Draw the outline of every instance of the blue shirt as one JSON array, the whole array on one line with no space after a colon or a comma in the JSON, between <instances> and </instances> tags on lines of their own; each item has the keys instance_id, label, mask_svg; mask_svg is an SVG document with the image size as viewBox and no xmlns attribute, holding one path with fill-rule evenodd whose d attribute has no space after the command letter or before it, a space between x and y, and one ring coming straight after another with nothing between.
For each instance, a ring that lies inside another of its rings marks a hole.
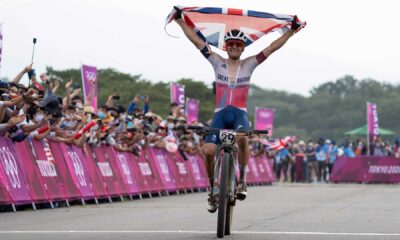
<instances>
[{"instance_id":1,"label":"blue shirt","mask_svg":"<svg viewBox=\"0 0 400 240\"><path fill-rule=\"evenodd\" d=\"M333 145L330 149L329 155L330 157L330 163L334 163L336 161L338 154L338 147L335 145Z\"/></svg>"},{"instance_id":2,"label":"blue shirt","mask_svg":"<svg viewBox=\"0 0 400 240\"><path fill-rule=\"evenodd\" d=\"M329 149L327 145L325 144L321 145L323 146L317 146L316 153L317 162L318 161L325 161L328 153L329 151Z\"/></svg>"}]
</instances>

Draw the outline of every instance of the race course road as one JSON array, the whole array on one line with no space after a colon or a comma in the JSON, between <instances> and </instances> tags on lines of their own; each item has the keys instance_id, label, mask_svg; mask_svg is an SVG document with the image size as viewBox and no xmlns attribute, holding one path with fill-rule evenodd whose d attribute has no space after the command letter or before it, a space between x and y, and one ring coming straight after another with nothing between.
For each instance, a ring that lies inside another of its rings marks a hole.
<instances>
[{"instance_id":1,"label":"race course road","mask_svg":"<svg viewBox=\"0 0 400 240\"><path fill-rule=\"evenodd\" d=\"M322 239L326 240L335 239L400 239L400 185L315 184L276 184L271 186L248 187L249 194L248 199L237 204L234 211L233 234L224 239L284 239L297 240L302 239L313 240ZM53 239L61 240L70 239L216 239L216 214L209 214L206 210L207 193L192 193L163 197L157 197L131 201L84 205L75 205L70 208L31 210L20 211L16 213L8 212L0 212L0 239L38 239L42 240Z\"/></svg>"}]
</instances>

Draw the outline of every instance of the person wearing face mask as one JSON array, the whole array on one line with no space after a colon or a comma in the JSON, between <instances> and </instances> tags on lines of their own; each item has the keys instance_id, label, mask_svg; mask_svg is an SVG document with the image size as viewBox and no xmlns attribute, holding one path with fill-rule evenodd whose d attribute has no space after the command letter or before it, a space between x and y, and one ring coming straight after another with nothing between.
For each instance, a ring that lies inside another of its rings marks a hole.
<instances>
[{"instance_id":1,"label":"person wearing face mask","mask_svg":"<svg viewBox=\"0 0 400 240\"><path fill-rule=\"evenodd\" d=\"M166 119L167 123L167 127L169 131L169 132L173 130L175 126L175 117L174 117L170 115L169 116L168 115Z\"/></svg>"},{"instance_id":2,"label":"person wearing face mask","mask_svg":"<svg viewBox=\"0 0 400 240\"><path fill-rule=\"evenodd\" d=\"M108 107L105 105L101 106L98 109L97 114L99 118L99 119L103 120L107 118L107 117L111 117L111 116L108 112Z\"/></svg>"}]
</instances>

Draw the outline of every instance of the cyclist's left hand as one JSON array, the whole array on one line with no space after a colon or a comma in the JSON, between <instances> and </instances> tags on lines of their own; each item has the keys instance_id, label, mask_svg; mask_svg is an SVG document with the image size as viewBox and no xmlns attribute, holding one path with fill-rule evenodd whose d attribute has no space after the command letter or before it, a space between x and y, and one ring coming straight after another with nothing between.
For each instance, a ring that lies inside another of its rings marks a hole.
<instances>
[{"instance_id":1,"label":"cyclist's left hand","mask_svg":"<svg viewBox=\"0 0 400 240\"><path fill-rule=\"evenodd\" d=\"M301 25L297 23L298 17L297 19L297 15L295 15L291 23L291 30L297 31L301 26Z\"/></svg>"}]
</instances>

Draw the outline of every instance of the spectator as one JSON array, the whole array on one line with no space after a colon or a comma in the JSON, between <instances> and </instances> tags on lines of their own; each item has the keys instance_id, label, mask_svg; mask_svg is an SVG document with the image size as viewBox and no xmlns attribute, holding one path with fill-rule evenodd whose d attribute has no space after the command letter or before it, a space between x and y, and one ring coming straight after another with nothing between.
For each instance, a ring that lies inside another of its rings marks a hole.
<instances>
[{"instance_id":1,"label":"spectator","mask_svg":"<svg viewBox=\"0 0 400 240\"><path fill-rule=\"evenodd\" d=\"M330 140L328 138L326 141L322 138L319 138L318 143L316 149L316 157L318 164L318 173L317 171L318 180L319 182L324 181L326 182L326 167L328 160L328 146L326 145L330 144Z\"/></svg>"},{"instance_id":2,"label":"spectator","mask_svg":"<svg viewBox=\"0 0 400 240\"><path fill-rule=\"evenodd\" d=\"M333 139L329 145L328 143L328 149L329 155L328 160L328 171L329 171L328 175L331 176L332 170L335 162L338 156L339 150L338 152L338 147L336 145L336 141L334 140Z\"/></svg>"},{"instance_id":3,"label":"spectator","mask_svg":"<svg viewBox=\"0 0 400 240\"><path fill-rule=\"evenodd\" d=\"M317 180L318 176L318 165L316 157L316 151L314 142L311 140L309 140L307 144L306 153L306 155L308 163L308 174L306 177L309 182L312 182Z\"/></svg>"}]
</instances>

